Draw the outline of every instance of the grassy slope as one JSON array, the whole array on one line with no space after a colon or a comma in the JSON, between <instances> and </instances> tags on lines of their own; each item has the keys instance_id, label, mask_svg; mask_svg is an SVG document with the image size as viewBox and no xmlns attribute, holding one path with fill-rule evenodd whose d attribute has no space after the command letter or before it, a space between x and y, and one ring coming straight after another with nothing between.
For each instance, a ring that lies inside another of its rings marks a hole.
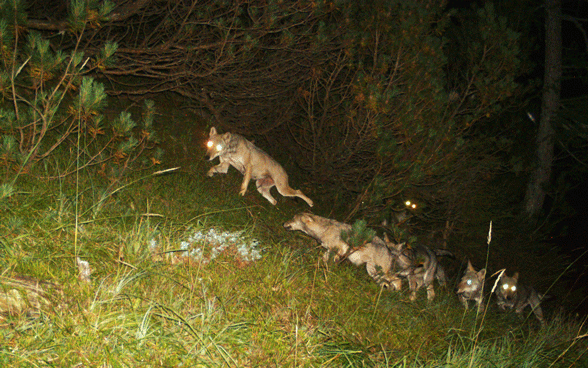
<instances>
[{"instance_id":1,"label":"grassy slope","mask_svg":"<svg viewBox=\"0 0 588 368\"><path fill-rule=\"evenodd\" d=\"M587 331L580 323L553 317L547 327L540 330L532 317L522 321L509 314L499 313L491 303L484 317L463 310L451 290L440 290L434 303L426 304L424 292L413 304L405 292L392 293L380 290L362 270L346 264L325 266L315 241L300 234L286 232L280 225L298 211L309 209L303 201L279 197L274 208L251 187L244 198L237 195L241 177L233 169L228 175L208 178L204 175L211 164L203 160L204 127L193 125L186 129L161 128L168 154L166 167L181 166L178 171L160 176L148 176L130 185L132 179L112 185L91 172L82 174L77 184L73 178L48 181L28 175L19 177L17 194L0 202L0 248L3 281L20 274L58 283L57 290L49 291L52 306L42 308L40 315L6 316L0 323L0 366L123 366L345 367L468 367L492 366L505 367L570 366L581 363L586 346L584 339L573 339ZM243 231L243 238L258 239L264 257L254 262L244 262L232 246L211 262L170 262L183 241L199 230L205 232L212 228L221 231ZM94 270L90 284L78 281L75 256L88 261ZM166 255L156 258L148 247L153 240ZM163 121L190 119L177 110L174 116L162 116ZM56 167L39 168L32 174L40 176L56 171ZM14 174L2 172L4 182Z\"/></svg>"}]
</instances>

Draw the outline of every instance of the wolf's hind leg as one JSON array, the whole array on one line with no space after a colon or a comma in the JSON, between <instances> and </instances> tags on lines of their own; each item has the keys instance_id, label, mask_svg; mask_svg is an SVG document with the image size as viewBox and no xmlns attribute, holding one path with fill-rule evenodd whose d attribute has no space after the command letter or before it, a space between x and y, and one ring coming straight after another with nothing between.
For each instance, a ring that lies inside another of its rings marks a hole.
<instances>
[{"instance_id":1,"label":"wolf's hind leg","mask_svg":"<svg viewBox=\"0 0 588 368\"><path fill-rule=\"evenodd\" d=\"M538 305L532 309L536 317L540 322L542 324L546 323L545 322L545 321L541 307Z\"/></svg>"},{"instance_id":2,"label":"wolf's hind leg","mask_svg":"<svg viewBox=\"0 0 588 368\"><path fill-rule=\"evenodd\" d=\"M428 301L432 301L435 297L434 282L435 276L437 269L435 266L424 272L423 279L423 283L426 288L427 292L427 297Z\"/></svg>"},{"instance_id":3,"label":"wolf's hind leg","mask_svg":"<svg viewBox=\"0 0 588 368\"><path fill-rule=\"evenodd\" d=\"M531 295L530 298L529 302L529 306L531 307L533 312L536 317L542 324L545 322L542 309L540 305L540 301L539 297L535 295ZM516 313L520 314L522 312L525 307L525 305L523 305L516 308Z\"/></svg>"},{"instance_id":4,"label":"wolf's hind leg","mask_svg":"<svg viewBox=\"0 0 588 368\"><path fill-rule=\"evenodd\" d=\"M294 190L296 196L302 199L311 207L314 205L312 200L306 196L299 190Z\"/></svg>"},{"instance_id":5,"label":"wolf's hind leg","mask_svg":"<svg viewBox=\"0 0 588 368\"><path fill-rule=\"evenodd\" d=\"M274 185L274 181L270 178L264 178L262 179L258 179L256 182L257 189L259 193L269 201L272 205L276 205L277 201L275 200L271 194L270 190Z\"/></svg>"},{"instance_id":6,"label":"wolf's hind leg","mask_svg":"<svg viewBox=\"0 0 588 368\"><path fill-rule=\"evenodd\" d=\"M296 190L290 187L286 181L285 185L284 183L279 183L281 184L276 183L276 187L278 191L282 196L291 197L295 196L300 198L306 202L310 207L313 207L313 201L302 193L302 191L298 190Z\"/></svg>"},{"instance_id":7,"label":"wolf's hind leg","mask_svg":"<svg viewBox=\"0 0 588 368\"><path fill-rule=\"evenodd\" d=\"M435 274L435 278L437 279L439 283L442 287L446 287L447 285L447 277L443 268L439 264L438 266Z\"/></svg>"}]
</instances>

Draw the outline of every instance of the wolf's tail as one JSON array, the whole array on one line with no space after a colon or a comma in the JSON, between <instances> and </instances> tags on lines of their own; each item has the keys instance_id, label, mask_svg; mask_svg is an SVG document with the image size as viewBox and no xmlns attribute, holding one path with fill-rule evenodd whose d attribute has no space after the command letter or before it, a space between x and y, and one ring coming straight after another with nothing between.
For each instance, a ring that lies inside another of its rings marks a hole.
<instances>
[{"instance_id":1,"label":"wolf's tail","mask_svg":"<svg viewBox=\"0 0 588 368\"><path fill-rule=\"evenodd\" d=\"M443 249L435 249L433 250L435 254L435 255L439 257L444 257L442 256L448 257L454 259L456 258L454 254L451 252L447 250Z\"/></svg>"}]
</instances>

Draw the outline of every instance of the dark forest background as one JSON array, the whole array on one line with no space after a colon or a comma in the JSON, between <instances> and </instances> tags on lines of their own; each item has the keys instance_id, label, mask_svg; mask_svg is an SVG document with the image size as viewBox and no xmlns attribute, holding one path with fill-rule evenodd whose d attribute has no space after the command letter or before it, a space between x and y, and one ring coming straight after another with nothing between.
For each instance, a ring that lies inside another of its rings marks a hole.
<instances>
[{"instance_id":1,"label":"dark forest background","mask_svg":"<svg viewBox=\"0 0 588 368\"><path fill-rule=\"evenodd\" d=\"M27 96L43 99L44 88L63 82L59 78L70 53L79 57L80 73L70 84L83 89L81 76L91 76L105 82L107 95L138 100L166 93L179 96L171 106L196 111L209 126L245 135L281 162L291 174L293 186L302 188L317 204L316 213L346 221L362 218L375 227L404 209L405 199L419 204L405 231L435 245L459 247L459 254L483 264L488 252L486 245L489 223L493 221L493 235L489 261L494 267L527 270L538 283L549 284L566 266L573 279L585 273L583 262L574 262L586 248L568 237L569 224L581 224L586 211L587 132L588 38L586 34L587 3L583 1L393 1L316 1L296 0L238 1L38 1L2 1L2 51L5 70L18 76ZM6 112L18 104L9 77L3 76L1 83L4 122L0 125L5 163L21 167L46 160L52 148L36 144L44 131L21 115ZM106 131L87 113L88 135L97 138ZM117 140L131 143L121 117ZM120 145L104 163L121 163ZM207 134L206 129L192 140L198 146ZM136 136L133 148L147 142Z\"/></svg>"}]
</instances>

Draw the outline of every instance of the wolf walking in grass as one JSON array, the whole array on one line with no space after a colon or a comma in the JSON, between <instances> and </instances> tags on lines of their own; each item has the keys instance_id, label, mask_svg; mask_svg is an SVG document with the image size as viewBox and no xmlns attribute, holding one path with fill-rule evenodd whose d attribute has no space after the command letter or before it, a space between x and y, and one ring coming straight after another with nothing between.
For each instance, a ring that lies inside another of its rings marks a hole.
<instances>
[{"instance_id":1,"label":"wolf walking in grass","mask_svg":"<svg viewBox=\"0 0 588 368\"><path fill-rule=\"evenodd\" d=\"M270 193L271 188L275 185L280 195L292 197L295 196L304 200L309 206L313 207L313 201L301 192L290 187L288 183L288 176L283 167L265 152L243 137L237 134L231 133L218 134L213 126L210 131L206 154L209 160L219 157L220 163L209 170L207 175L212 176L217 173L227 173L229 166L233 166L244 175L240 190L240 195L245 195L250 179L256 180L257 190L274 206L277 202Z\"/></svg>"},{"instance_id":2,"label":"wolf walking in grass","mask_svg":"<svg viewBox=\"0 0 588 368\"><path fill-rule=\"evenodd\" d=\"M484 284L486 273L486 269L482 269L477 272L468 259L468 264L464 275L458 285L457 292L459 299L466 309L468 309L468 303L470 300L474 300L479 311L483 311L484 308L483 303L483 296Z\"/></svg>"},{"instance_id":3,"label":"wolf walking in grass","mask_svg":"<svg viewBox=\"0 0 588 368\"><path fill-rule=\"evenodd\" d=\"M368 242L356 248L352 248L342 237L342 233L348 232L352 230L352 226L348 224L343 223L306 212L295 214L294 218L286 222L283 226L288 230L294 231L297 230L306 234L317 240L327 250L322 257L326 263L330 258L332 253L334 261L340 261L346 258L353 264L357 266L366 265L366 269L368 273L379 285L396 289L400 289L400 280L393 273L396 259L388 248L383 240L375 236Z\"/></svg>"},{"instance_id":4,"label":"wolf walking in grass","mask_svg":"<svg viewBox=\"0 0 588 368\"><path fill-rule=\"evenodd\" d=\"M540 303L544 296L531 287L518 282L519 273L515 272L514 276L508 277L505 272L500 278L497 289L495 291L497 298L497 304L502 310L509 309L514 309L517 314L521 313L528 304L531 307L533 312L538 320L544 325L545 322Z\"/></svg>"}]
</instances>

